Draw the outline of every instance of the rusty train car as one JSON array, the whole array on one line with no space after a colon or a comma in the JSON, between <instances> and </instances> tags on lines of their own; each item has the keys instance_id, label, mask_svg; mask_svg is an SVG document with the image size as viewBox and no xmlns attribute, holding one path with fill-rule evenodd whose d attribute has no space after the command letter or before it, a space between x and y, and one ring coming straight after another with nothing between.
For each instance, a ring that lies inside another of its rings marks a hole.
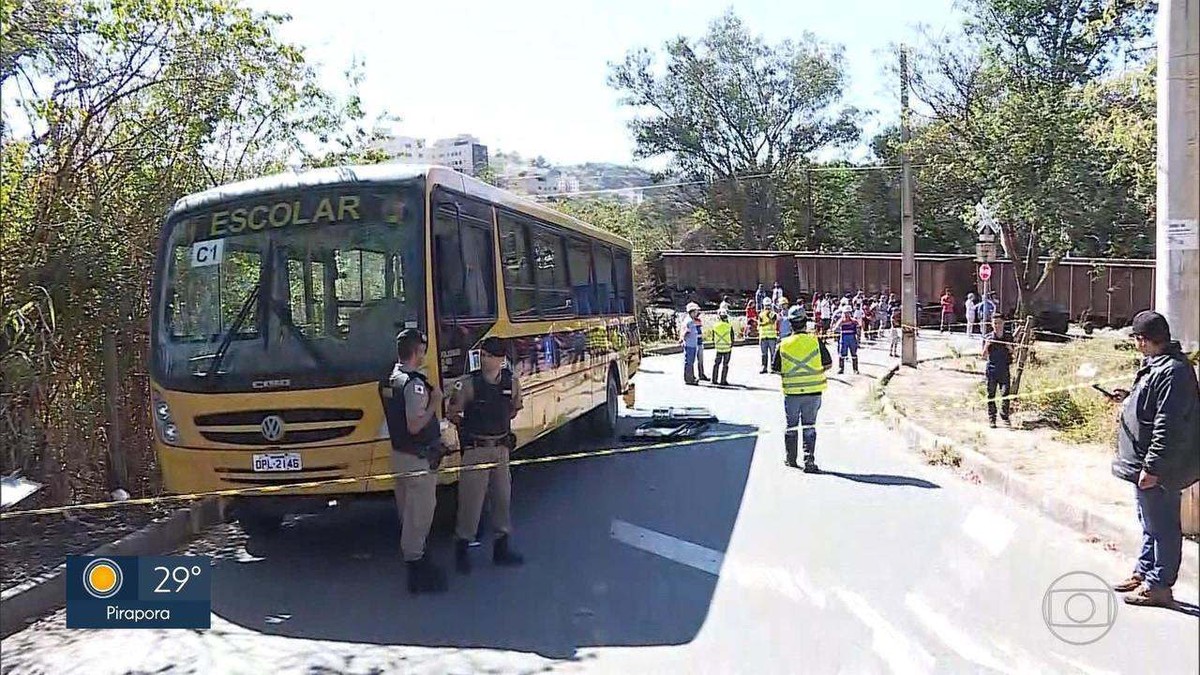
<instances>
[{"instance_id":1,"label":"rusty train car","mask_svg":"<svg viewBox=\"0 0 1200 675\"><path fill-rule=\"evenodd\" d=\"M769 289L778 280L789 296L810 297L813 292L853 292L861 289L869 293L900 292L901 283L900 253L838 253L775 251L664 251L656 268L657 280L672 303L683 298L714 302L722 295L751 295L759 282ZM1096 325L1124 325L1140 310L1154 306L1155 269L1153 260L1069 258L1059 262L1038 298L1042 307L1066 313L1073 321L1087 320ZM981 291L973 256L957 254L917 254L917 298L922 307L936 305L944 289L950 287L961 304L967 293ZM997 291L1001 307L1009 311L1016 306L1016 281L1009 260L992 263L991 289Z\"/></svg>"}]
</instances>

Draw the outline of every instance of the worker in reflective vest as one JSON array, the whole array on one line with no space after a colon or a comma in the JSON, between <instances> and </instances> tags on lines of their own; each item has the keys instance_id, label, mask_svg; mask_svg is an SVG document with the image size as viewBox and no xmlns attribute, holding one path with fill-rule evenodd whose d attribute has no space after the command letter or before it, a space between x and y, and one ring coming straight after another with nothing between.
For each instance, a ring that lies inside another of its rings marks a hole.
<instances>
[{"instance_id":1,"label":"worker in reflective vest","mask_svg":"<svg viewBox=\"0 0 1200 675\"><path fill-rule=\"evenodd\" d=\"M859 374L859 363L858 356L859 340L862 330L860 322L853 317L852 310L847 308L842 310L840 318L835 329L839 342L839 350L838 373L842 374L844 370L845 360L848 354L851 358L854 374Z\"/></svg>"},{"instance_id":2,"label":"worker in reflective vest","mask_svg":"<svg viewBox=\"0 0 1200 675\"><path fill-rule=\"evenodd\" d=\"M824 344L813 335L806 332L807 316L801 307L793 307L786 318L794 332L779 345L786 422L785 443L785 465L797 469L798 432L802 428L805 473L818 473L819 469L815 461L816 421L826 383L825 371L832 367L832 357Z\"/></svg>"},{"instance_id":3,"label":"worker in reflective vest","mask_svg":"<svg viewBox=\"0 0 1200 675\"><path fill-rule=\"evenodd\" d=\"M729 320L728 310L720 310L718 314L718 319L712 330L714 346L716 353L716 358L713 368L712 382L715 384L728 385L727 379L733 343L733 327Z\"/></svg>"},{"instance_id":4,"label":"worker in reflective vest","mask_svg":"<svg viewBox=\"0 0 1200 675\"><path fill-rule=\"evenodd\" d=\"M770 304L766 304L758 316L759 342L762 361L762 368L760 373L766 373L772 368L778 341L778 334L776 326L777 315L773 308Z\"/></svg>"}]
</instances>

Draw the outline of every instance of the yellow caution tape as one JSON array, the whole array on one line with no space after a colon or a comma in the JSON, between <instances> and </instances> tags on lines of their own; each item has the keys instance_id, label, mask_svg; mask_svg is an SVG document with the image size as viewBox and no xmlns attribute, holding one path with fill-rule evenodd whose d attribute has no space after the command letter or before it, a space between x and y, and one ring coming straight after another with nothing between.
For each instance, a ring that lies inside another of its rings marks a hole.
<instances>
[{"instance_id":1,"label":"yellow caution tape","mask_svg":"<svg viewBox=\"0 0 1200 675\"><path fill-rule=\"evenodd\" d=\"M410 472L393 472L356 477L334 478L275 485L243 487L192 493L165 495L116 501L95 502L0 513L0 520L28 516L57 514L77 510L102 510L124 506L149 505L194 501L211 497L228 497L252 494L266 494L288 490L301 490L338 485L349 485L370 481L410 478L430 474L455 474L464 471L486 470L499 466L499 461ZM843 428L850 419L787 428L723 434L650 444L643 444L538 457L522 457L508 461L509 466L530 465L637 453L770 435L811 428ZM1077 384L992 398L997 401L1034 397L1045 394L1091 387L1098 384L1129 379L1124 376L1108 378ZM988 398L972 398L959 403L936 407L940 410L974 407L986 403Z\"/></svg>"}]
</instances>

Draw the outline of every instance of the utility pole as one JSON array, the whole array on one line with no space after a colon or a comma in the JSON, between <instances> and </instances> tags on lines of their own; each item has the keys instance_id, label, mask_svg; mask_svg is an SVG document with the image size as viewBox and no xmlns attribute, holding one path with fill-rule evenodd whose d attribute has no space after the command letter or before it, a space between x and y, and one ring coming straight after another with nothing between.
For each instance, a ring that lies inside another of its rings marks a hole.
<instances>
[{"instance_id":1,"label":"utility pole","mask_svg":"<svg viewBox=\"0 0 1200 675\"><path fill-rule=\"evenodd\" d=\"M917 304L915 259L915 232L911 188L911 172L908 145L910 136L909 123L909 80L907 46L900 47L901 105L901 144L900 153L902 172L901 199L902 203L902 337L902 364L914 368L917 364L916 328L919 314Z\"/></svg>"},{"instance_id":2,"label":"utility pole","mask_svg":"<svg viewBox=\"0 0 1200 675\"><path fill-rule=\"evenodd\" d=\"M1200 248L1198 244L1198 221L1200 217L1200 151L1198 147L1200 108L1197 83L1200 56L1200 0L1168 0L1160 5L1158 27L1157 115L1158 119L1157 163L1156 306L1169 321L1173 335L1188 353L1200 348Z\"/></svg>"},{"instance_id":3,"label":"utility pole","mask_svg":"<svg viewBox=\"0 0 1200 675\"><path fill-rule=\"evenodd\" d=\"M1173 337L1180 342L1185 352L1200 350L1200 194L1200 81L1200 0L1166 0L1160 4L1157 28L1158 62L1157 85L1157 138L1156 309L1168 319ZM1185 491L1181 503L1181 524L1184 534L1200 534L1200 483Z\"/></svg>"}]
</instances>

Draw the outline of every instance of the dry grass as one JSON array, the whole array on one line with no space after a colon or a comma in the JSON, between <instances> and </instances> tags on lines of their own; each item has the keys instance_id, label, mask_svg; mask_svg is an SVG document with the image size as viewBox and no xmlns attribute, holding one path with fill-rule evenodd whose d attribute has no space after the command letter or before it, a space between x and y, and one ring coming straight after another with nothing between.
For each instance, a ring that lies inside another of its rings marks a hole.
<instances>
[{"instance_id":1,"label":"dry grass","mask_svg":"<svg viewBox=\"0 0 1200 675\"><path fill-rule=\"evenodd\" d=\"M1068 442L1107 444L1114 438L1116 430L1115 407L1096 390L1087 385L1094 382L1107 389L1129 386L1141 358L1129 342L1101 339L1095 339L1058 346L1036 348L1023 376L1021 406L1036 416L1039 422L1056 430L1060 439ZM1097 374L1087 379L1079 375L1080 366L1093 366Z\"/></svg>"},{"instance_id":2,"label":"dry grass","mask_svg":"<svg viewBox=\"0 0 1200 675\"><path fill-rule=\"evenodd\" d=\"M924 448L921 452L924 457L927 464L938 466L960 467L962 461L962 457L960 453L952 447L939 444L932 448Z\"/></svg>"}]
</instances>

